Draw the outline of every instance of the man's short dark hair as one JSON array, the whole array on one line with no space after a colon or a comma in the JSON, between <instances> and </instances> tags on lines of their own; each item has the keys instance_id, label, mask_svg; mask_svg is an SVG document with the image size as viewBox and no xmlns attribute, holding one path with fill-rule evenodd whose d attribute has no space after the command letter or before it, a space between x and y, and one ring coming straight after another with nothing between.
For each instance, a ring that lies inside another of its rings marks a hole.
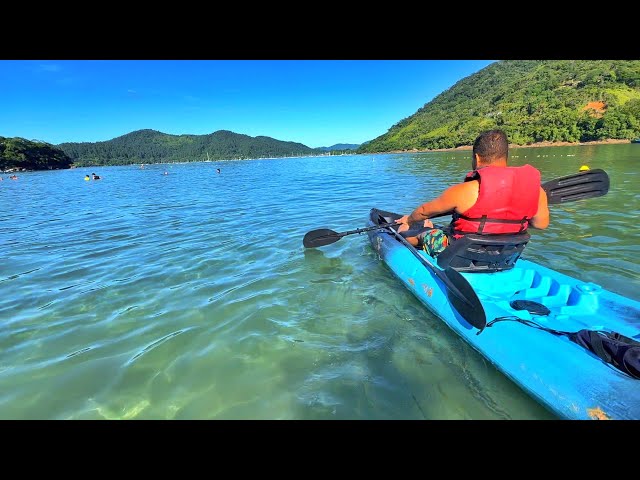
<instances>
[{"instance_id":1,"label":"man's short dark hair","mask_svg":"<svg viewBox=\"0 0 640 480\"><path fill-rule=\"evenodd\" d=\"M478 154L485 162L490 163L497 159L503 158L508 159L508 140L506 134L501 130L490 130L482 133L475 139L473 146L473 155Z\"/></svg>"}]
</instances>

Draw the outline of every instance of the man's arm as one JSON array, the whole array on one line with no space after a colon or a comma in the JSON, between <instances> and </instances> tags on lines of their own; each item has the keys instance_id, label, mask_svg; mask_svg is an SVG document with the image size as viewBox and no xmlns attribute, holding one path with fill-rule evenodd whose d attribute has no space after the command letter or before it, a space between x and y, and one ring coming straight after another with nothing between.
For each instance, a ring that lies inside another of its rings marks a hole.
<instances>
[{"instance_id":1,"label":"man's arm","mask_svg":"<svg viewBox=\"0 0 640 480\"><path fill-rule=\"evenodd\" d=\"M406 216L406 221L402 221L404 218L397 220L401 223L406 223L410 224L424 220L435 216L447 214L453 212L460 202L459 200L464 197L465 192L471 182L454 185L446 189L440 196L435 199L425 203L416 208L410 215Z\"/></svg>"},{"instance_id":2,"label":"man's arm","mask_svg":"<svg viewBox=\"0 0 640 480\"><path fill-rule=\"evenodd\" d=\"M540 192L537 212L534 216L529 223L531 227L538 229L545 229L549 226L550 216L548 206L548 202L546 193L542 187L540 187Z\"/></svg>"}]
</instances>

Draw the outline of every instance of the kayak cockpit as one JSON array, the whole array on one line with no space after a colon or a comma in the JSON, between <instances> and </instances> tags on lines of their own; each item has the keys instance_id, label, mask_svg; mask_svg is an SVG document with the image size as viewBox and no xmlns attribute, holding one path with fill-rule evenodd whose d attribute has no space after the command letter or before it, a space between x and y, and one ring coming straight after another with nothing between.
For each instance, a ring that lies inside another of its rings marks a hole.
<instances>
[{"instance_id":1,"label":"kayak cockpit","mask_svg":"<svg viewBox=\"0 0 640 480\"><path fill-rule=\"evenodd\" d=\"M529 233L524 232L519 234L482 235L468 234L461 238L454 241L436 257L437 265L444 270L449 267L460 272L469 273L492 273L513 269L530 239ZM383 211L373 208L370 213L371 221L377 224L394 222L401 216L397 214Z\"/></svg>"}]
</instances>

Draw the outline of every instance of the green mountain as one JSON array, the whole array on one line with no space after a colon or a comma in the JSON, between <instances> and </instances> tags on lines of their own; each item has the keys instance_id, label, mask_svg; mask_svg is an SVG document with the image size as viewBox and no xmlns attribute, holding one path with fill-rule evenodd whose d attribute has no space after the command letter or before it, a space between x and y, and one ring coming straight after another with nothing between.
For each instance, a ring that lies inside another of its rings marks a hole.
<instances>
[{"instance_id":1,"label":"green mountain","mask_svg":"<svg viewBox=\"0 0 640 480\"><path fill-rule=\"evenodd\" d=\"M318 147L314 150L325 151L334 151L351 150L355 150L361 145L359 144L334 144L334 145L327 147Z\"/></svg>"},{"instance_id":2,"label":"green mountain","mask_svg":"<svg viewBox=\"0 0 640 480\"><path fill-rule=\"evenodd\" d=\"M63 143L58 145L73 161L76 166L120 165L138 163L161 163L212 160L247 158L267 158L317 154L316 150L299 143L282 141L264 136L253 137L224 130L205 135L172 135L148 129L136 131L104 142Z\"/></svg>"},{"instance_id":3,"label":"green mountain","mask_svg":"<svg viewBox=\"0 0 640 480\"><path fill-rule=\"evenodd\" d=\"M539 142L581 142L606 139L631 139L640 136L640 60L560 60L546 61L530 60L524 61L506 60L493 63L476 73L461 80L426 104L415 113L392 126L387 133L359 147L356 153L393 151L398 150L451 148L471 144L481 131L494 128L504 129L512 143L523 145Z\"/></svg>"},{"instance_id":4,"label":"green mountain","mask_svg":"<svg viewBox=\"0 0 640 480\"><path fill-rule=\"evenodd\" d=\"M63 169L70 168L72 161L62 150L46 142L32 141L17 137L10 138L0 137L0 171L42 170Z\"/></svg>"}]
</instances>

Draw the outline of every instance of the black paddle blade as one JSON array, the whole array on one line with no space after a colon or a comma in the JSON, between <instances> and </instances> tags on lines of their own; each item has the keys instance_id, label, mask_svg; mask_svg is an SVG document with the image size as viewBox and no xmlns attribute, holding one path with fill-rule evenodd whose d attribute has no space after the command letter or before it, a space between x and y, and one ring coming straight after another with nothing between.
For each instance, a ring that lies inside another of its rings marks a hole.
<instances>
[{"instance_id":1,"label":"black paddle blade","mask_svg":"<svg viewBox=\"0 0 640 480\"><path fill-rule=\"evenodd\" d=\"M474 327L482 331L486 325L486 315L483 307L475 292L469 282L457 271L450 267L443 270L446 277L450 280L451 284L447 286L447 295L449 300L455 309L462 317Z\"/></svg>"},{"instance_id":2,"label":"black paddle blade","mask_svg":"<svg viewBox=\"0 0 640 480\"><path fill-rule=\"evenodd\" d=\"M393 226L397 227L398 223L392 222L352 230L339 233L328 229L318 229L307 233L303 239L303 245L307 248L319 247L333 243L345 236L357 233L360 234L369 231L386 228Z\"/></svg>"},{"instance_id":3,"label":"black paddle blade","mask_svg":"<svg viewBox=\"0 0 640 480\"><path fill-rule=\"evenodd\" d=\"M542 187L547 194L548 204L558 204L573 201L602 196L608 192L610 183L608 174L603 169L594 169L567 176L545 182Z\"/></svg>"},{"instance_id":4,"label":"black paddle blade","mask_svg":"<svg viewBox=\"0 0 640 480\"><path fill-rule=\"evenodd\" d=\"M328 229L319 229L308 232L303 239L303 244L305 248L312 248L319 247L331 244L339 240L343 236L332 230Z\"/></svg>"}]
</instances>

